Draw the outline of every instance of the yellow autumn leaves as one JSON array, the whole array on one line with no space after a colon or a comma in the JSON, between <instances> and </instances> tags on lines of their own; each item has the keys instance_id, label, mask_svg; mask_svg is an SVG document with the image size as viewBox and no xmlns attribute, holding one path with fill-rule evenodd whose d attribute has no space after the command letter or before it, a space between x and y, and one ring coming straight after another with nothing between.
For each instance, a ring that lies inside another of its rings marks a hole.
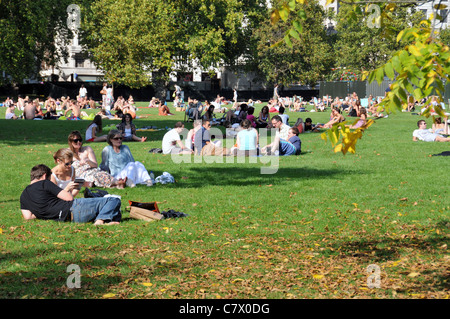
<instances>
[{"instance_id":1,"label":"yellow autumn leaves","mask_svg":"<svg viewBox=\"0 0 450 319\"><path fill-rule=\"evenodd\" d=\"M350 129L350 127L346 126L347 122L343 122L338 124L333 125L333 127L329 129L325 132L321 134L321 137L325 142L329 139L332 144L335 153L342 152L344 155L349 152L353 154L356 152L356 146L357 140L361 138L364 131L374 123L374 119L368 119L364 125L355 129Z\"/></svg>"}]
</instances>

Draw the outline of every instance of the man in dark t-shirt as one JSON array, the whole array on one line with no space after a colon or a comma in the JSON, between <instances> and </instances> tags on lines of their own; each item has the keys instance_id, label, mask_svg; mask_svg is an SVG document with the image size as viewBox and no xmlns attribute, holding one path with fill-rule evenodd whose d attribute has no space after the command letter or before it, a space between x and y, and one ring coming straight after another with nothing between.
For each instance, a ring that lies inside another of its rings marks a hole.
<instances>
[{"instance_id":1,"label":"man in dark t-shirt","mask_svg":"<svg viewBox=\"0 0 450 319\"><path fill-rule=\"evenodd\" d=\"M38 219L51 220L64 221L68 219L68 215L70 215L70 210L73 200L64 200L58 197L62 189L49 180L46 179L34 182L27 186L21 195L20 199L21 209L25 209L31 211Z\"/></svg>"},{"instance_id":2,"label":"man in dark t-shirt","mask_svg":"<svg viewBox=\"0 0 450 319\"><path fill-rule=\"evenodd\" d=\"M118 224L121 219L121 213L120 211L121 203L120 199L116 197L84 198L73 198L72 194L60 188L50 181L51 171L46 165L41 164L33 167L30 174L31 182L22 193L20 197L20 206L23 217L27 220L38 218L39 219L61 221L70 221L82 223L94 221L94 225L111 224Z\"/></svg>"}]
</instances>

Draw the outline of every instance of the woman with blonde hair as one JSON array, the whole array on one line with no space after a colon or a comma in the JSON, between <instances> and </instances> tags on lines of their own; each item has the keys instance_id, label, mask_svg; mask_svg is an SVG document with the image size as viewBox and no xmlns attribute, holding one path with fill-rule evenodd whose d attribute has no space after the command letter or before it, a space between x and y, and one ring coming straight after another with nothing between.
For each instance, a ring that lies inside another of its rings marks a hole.
<instances>
[{"instance_id":1,"label":"woman with blonde hair","mask_svg":"<svg viewBox=\"0 0 450 319\"><path fill-rule=\"evenodd\" d=\"M64 190L70 193L75 197L79 192L82 186L81 184L75 183L75 170L72 166L73 160L73 152L69 149L59 149L53 156L54 160L57 165L53 168L50 180L59 187Z\"/></svg>"}]
</instances>

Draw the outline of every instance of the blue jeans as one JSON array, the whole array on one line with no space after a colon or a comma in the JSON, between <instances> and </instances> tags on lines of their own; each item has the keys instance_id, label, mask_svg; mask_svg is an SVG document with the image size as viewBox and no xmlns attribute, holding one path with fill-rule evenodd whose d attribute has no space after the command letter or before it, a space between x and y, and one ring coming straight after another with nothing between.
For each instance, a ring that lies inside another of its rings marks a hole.
<instances>
[{"instance_id":1,"label":"blue jeans","mask_svg":"<svg viewBox=\"0 0 450 319\"><path fill-rule=\"evenodd\" d=\"M280 141L279 150L279 155L287 156L292 155L293 155L296 153L296 149L294 145L287 141L281 139Z\"/></svg>"},{"instance_id":2,"label":"blue jeans","mask_svg":"<svg viewBox=\"0 0 450 319\"><path fill-rule=\"evenodd\" d=\"M116 197L99 197L97 198L78 198L74 199L71 209L73 220L71 221L78 223L84 223L98 220L111 221L121 221L121 214L120 210L121 204L121 200Z\"/></svg>"}]
</instances>

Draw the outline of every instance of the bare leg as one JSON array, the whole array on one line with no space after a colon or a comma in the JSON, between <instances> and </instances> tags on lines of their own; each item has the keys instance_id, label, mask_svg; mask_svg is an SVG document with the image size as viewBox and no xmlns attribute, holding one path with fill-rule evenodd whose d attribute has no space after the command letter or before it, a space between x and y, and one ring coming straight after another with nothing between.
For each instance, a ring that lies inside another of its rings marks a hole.
<instances>
[{"instance_id":1,"label":"bare leg","mask_svg":"<svg viewBox=\"0 0 450 319\"><path fill-rule=\"evenodd\" d=\"M108 223L104 223L106 222L103 220L99 220L101 219L97 220L94 223L95 226L104 225L116 225L120 224L120 222L112 221Z\"/></svg>"},{"instance_id":2,"label":"bare leg","mask_svg":"<svg viewBox=\"0 0 450 319\"><path fill-rule=\"evenodd\" d=\"M440 142L450 142L450 137L445 137L437 136L435 140L435 141Z\"/></svg>"},{"instance_id":3,"label":"bare leg","mask_svg":"<svg viewBox=\"0 0 450 319\"><path fill-rule=\"evenodd\" d=\"M94 140L94 142L103 142L107 141L107 137L105 134L104 136L98 137L97 136Z\"/></svg>"}]
</instances>

